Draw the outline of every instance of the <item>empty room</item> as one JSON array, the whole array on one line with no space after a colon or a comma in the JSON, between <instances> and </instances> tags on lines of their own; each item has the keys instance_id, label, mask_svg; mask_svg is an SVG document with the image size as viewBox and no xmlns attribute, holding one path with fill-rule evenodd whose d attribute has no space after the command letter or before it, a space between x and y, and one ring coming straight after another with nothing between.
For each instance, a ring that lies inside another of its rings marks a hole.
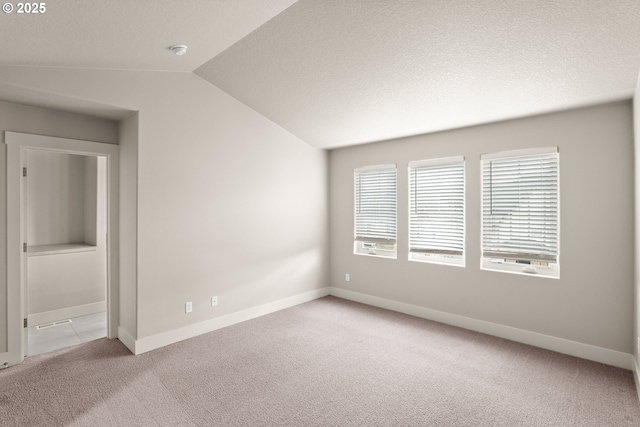
<instances>
[{"instance_id":1,"label":"empty room","mask_svg":"<svg viewBox=\"0 0 640 427\"><path fill-rule=\"evenodd\" d=\"M49 2L3 2L0 22L3 38L0 48L0 426L640 426L640 146L640 3L632 0L503 1L359 0L118 0L106 1L56 0Z\"/></svg>"}]
</instances>

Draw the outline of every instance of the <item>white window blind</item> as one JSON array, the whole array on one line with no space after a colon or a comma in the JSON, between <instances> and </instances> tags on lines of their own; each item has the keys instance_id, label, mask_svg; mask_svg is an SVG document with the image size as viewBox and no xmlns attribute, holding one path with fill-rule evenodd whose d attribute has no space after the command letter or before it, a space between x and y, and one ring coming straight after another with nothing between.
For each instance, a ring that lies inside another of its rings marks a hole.
<instances>
[{"instance_id":1,"label":"white window blind","mask_svg":"<svg viewBox=\"0 0 640 427\"><path fill-rule=\"evenodd\" d=\"M382 165L356 169L354 173L355 189L355 241L365 242L396 243L396 165Z\"/></svg>"},{"instance_id":2,"label":"white window blind","mask_svg":"<svg viewBox=\"0 0 640 427\"><path fill-rule=\"evenodd\" d=\"M409 245L410 253L421 253L461 258L464 250L464 157L459 157L411 162L409 164Z\"/></svg>"},{"instance_id":3,"label":"white window blind","mask_svg":"<svg viewBox=\"0 0 640 427\"><path fill-rule=\"evenodd\" d=\"M482 232L483 258L511 258L517 260L542 261L558 263L559 210L558 197L558 149L549 148L482 156Z\"/></svg>"}]
</instances>

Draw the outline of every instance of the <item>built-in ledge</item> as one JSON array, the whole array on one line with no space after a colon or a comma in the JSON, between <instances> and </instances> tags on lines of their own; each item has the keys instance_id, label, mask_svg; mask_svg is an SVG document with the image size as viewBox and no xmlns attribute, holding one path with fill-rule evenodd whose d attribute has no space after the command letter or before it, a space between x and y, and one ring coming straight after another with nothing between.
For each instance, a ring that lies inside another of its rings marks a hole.
<instances>
[{"instance_id":1,"label":"built-in ledge","mask_svg":"<svg viewBox=\"0 0 640 427\"><path fill-rule=\"evenodd\" d=\"M36 256L51 255L71 253L88 252L95 251L97 250L97 246L84 243L67 243L65 244L37 245L27 247L27 252L29 257Z\"/></svg>"}]
</instances>

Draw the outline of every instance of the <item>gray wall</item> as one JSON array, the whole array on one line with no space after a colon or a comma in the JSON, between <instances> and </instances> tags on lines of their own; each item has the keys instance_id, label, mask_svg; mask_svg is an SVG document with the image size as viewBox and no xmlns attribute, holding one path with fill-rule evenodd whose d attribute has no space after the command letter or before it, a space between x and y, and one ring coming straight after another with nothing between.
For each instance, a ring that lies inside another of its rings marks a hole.
<instances>
[{"instance_id":1,"label":"gray wall","mask_svg":"<svg viewBox=\"0 0 640 427\"><path fill-rule=\"evenodd\" d=\"M4 184L6 175L6 160L4 156L6 149L4 142L4 131L11 131L109 143L118 143L118 123L111 121L85 116L3 102L0 101L0 149L4 152L0 157L0 184ZM0 271L6 272L6 202L5 185L0 185ZM6 351L6 281L6 274L0 274L0 352Z\"/></svg>"},{"instance_id":2,"label":"gray wall","mask_svg":"<svg viewBox=\"0 0 640 427\"><path fill-rule=\"evenodd\" d=\"M120 130L120 187L119 191L120 201L119 208L120 212L119 233L120 240L119 267L120 272L119 289L119 326L130 335L132 339L137 339L137 228L138 218L137 205L138 173L137 169L138 159L138 142L139 132L138 125L139 119L137 113L121 121Z\"/></svg>"},{"instance_id":3,"label":"gray wall","mask_svg":"<svg viewBox=\"0 0 640 427\"><path fill-rule=\"evenodd\" d=\"M335 287L588 344L627 353L632 353L633 319L633 232L634 228L633 157L633 130L631 102L621 102L438 133L333 150L330 155L330 284ZM561 215L559 280L480 270L480 154L545 146L558 146L560 154L560 197ZM466 268L407 261L407 161L463 155L466 161ZM398 163L398 260L353 255L353 169L363 165ZM344 282L345 273L351 274L351 282Z\"/></svg>"},{"instance_id":4,"label":"gray wall","mask_svg":"<svg viewBox=\"0 0 640 427\"><path fill-rule=\"evenodd\" d=\"M250 109L194 75L150 73L145 82L121 82L141 97L138 157L138 339L281 299L326 286L327 245L327 153L314 149ZM185 316L184 305L186 301L193 301L193 313ZM150 96L137 91L139 86L151 86ZM211 308L210 297L218 295L219 307Z\"/></svg>"},{"instance_id":5,"label":"gray wall","mask_svg":"<svg viewBox=\"0 0 640 427\"><path fill-rule=\"evenodd\" d=\"M27 242L29 246L85 242L85 225L87 221L93 222L95 228L96 217L94 212L92 217L85 217L86 175L85 160L84 156L73 155L35 150L27 150L27 166L30 171L27 180ZM95 198L96 190L92 190ZM94 237L95 241L95 230L93 230Z\"/></svg>"}]
</instances>

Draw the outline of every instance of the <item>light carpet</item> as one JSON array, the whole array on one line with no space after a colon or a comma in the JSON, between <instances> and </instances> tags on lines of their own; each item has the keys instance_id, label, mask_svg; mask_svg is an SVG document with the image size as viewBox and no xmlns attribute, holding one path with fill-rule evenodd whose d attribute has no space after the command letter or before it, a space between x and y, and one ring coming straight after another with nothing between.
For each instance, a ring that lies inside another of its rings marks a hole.
<instances>
[{"instance_id":1,"label":"light carpet","mask_svg":"<svg viewBox=\"0 0 640 427\"><path fill-rule=\"evenodd\" d=\"M640 408L631 371L605 365L426 320L331 297L326 297L133 357L118 340L103 339L43 355L29 357L22 364L0 372L0 426L428 426L640 426Z\"/></svg>"}]
</instances>

